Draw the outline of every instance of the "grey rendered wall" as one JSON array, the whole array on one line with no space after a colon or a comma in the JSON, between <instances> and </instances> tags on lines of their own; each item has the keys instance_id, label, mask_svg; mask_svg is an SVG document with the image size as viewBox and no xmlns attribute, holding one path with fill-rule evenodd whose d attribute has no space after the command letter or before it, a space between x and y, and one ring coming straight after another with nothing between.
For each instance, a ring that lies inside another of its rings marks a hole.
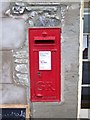
<instances>
[{"instance_id":1,"label":"grey rendered wall","mask_svg":"<svg viewBox=\"0 0 90 120\"><path fill-rule=\"evenodd\" d=\"M61 74L62 81L62 85L61 83L62 89L62 99L61 103L32 103L33 108L32 109L32 113L33 117L38 118L75 118L77 117L77 113L78 93L78 88L79 74L78 76L79 68L79 49L79 28L80 20L79 22L80 16L80 9L78 8L74 8L76 9L70 9L66 11L63 25L62 26L62 46L61 44L62 50L62 54L61 52L62 58L61 62L62 64L62 76Z\"/></svg>"}]
</instances>

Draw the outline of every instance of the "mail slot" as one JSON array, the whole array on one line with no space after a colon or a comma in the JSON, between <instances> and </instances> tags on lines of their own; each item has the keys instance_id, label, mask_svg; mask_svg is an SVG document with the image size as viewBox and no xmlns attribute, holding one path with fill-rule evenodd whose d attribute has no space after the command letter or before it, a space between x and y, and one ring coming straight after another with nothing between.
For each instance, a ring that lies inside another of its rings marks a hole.
<instances>
[{"instance_id":1,"label":"mail slot","mask_svg":"<svg viewBox=\"0 0 90 120\"><path fill-rule=\"evenodd\" d=\"M52 44L56 41L52 40L35 40L35 43L38 44Z\"/></svg>"},{"instance_id":2,"label":"mail slot","mask_svg":"<svg viewBox=\"0 0 90 120\"><path fill-rule=\"evenodd\" d=\"M30 100L33 102L59 102L61 99L61 41L61 29L59 28L29 28L28 32L29 36L29 59L30 77Z\"/></svg>"}]
</instances>

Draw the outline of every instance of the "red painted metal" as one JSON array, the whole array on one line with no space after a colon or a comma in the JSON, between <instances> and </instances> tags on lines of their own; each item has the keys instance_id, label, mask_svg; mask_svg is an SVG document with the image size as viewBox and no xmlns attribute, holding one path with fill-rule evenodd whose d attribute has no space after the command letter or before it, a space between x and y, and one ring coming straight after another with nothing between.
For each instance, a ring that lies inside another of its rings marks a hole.
<instances>
[{"instance_id":1,"label":"red painted metal","mask_svg":"<svg viewBox=\"0 0 90 120\"><path fill-rule=\"evenodd\" d=\"M61 29L59 28L29 28L28 32L29 36L29 56L30 74L30 91L31 91L30 95L30 100L33 102L59 102L61 99L61 64Z\"/></svg>"}]
</instances>

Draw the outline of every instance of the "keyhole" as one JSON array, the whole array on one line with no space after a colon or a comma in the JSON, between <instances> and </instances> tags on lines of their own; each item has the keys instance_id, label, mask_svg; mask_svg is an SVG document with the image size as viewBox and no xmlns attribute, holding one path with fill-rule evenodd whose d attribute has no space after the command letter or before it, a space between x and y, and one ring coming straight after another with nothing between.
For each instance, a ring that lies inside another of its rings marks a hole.
<instances>
[{"instance_id":1,"label":"keyhole","mask_svg":"<svg viewBox=\"0 0 90 120\"><path fill-rule=\"evenodd\" d=\"M37 73L40 78L40 72Z\"/></svg>"}]
</instances>

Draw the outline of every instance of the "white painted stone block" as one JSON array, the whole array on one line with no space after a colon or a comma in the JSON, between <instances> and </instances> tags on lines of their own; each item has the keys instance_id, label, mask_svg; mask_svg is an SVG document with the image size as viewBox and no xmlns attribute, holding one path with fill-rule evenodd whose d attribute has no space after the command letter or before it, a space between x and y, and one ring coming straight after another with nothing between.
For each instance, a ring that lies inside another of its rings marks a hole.
<instances>
[{"instance_id":1,"label":"white painted stone block","mask_svg":"<svg viewBox=\"0 0 90 120\"><path fill-rule=\"evenodd\" d=\"M20 19L5 18L1 18L0 21L0 34L1 32L0 37L0 49L15 49L21 47L25 39L25 25L24 20Z\"/></svg>"},{"instance_id":2,"label":"white painted stone block","mask_svg":"<svg viewBox=\"0 0 90 120\"><path fill-rule=\"evenodd\" d=\"M90 109L81 109L80 112L80 118L87 118L87 120L89 116L88 111Z\"/></svg>"}]
</instances>

